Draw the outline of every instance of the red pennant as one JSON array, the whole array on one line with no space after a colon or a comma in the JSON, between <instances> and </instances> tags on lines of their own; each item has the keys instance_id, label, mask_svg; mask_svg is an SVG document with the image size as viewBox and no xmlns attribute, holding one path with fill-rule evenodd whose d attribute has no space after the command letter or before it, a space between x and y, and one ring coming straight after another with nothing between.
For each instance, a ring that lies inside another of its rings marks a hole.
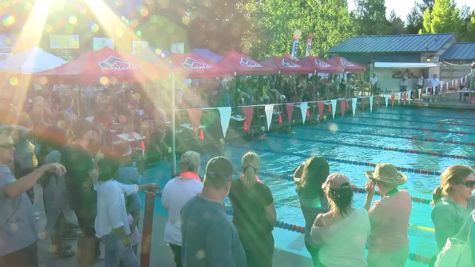
<instances>
[{"instance_id":1,"label":"red pennant","mask_svg":"<svg viewBox=\"0 0 475 267\"><path fill-rule=\"evenodd\" d=\"M199 139L202 141L204 141L204 133L203 129L199 129Z\"/></svg>"},{"instance_id":2,"label":"red pennant","mask_svg":"<svg viewBox=\"0 0 475 267\"><path fill-rule=\"evenodd\" d=\"M311 116L310 107L307 109L307 119L309 120Z\"/></svg>"},{"instance_id":3,"label":"red pennant","mask_svg":"<svg viewBox=\"0 0 475 267\"><path fill-rule=\"evenodd\" d=\"M390 99L391 103L392 108L393 107L395 102L395 95L391 95Z\"/></svg>"},{"instance_id":4,"label":"red pennant","mask_svg":"<svg viewBox=\"0 0 475 267\"><path fill-rule=\"evenodd\" d=\"M320 119L321 120L323 120L324 110L324 102L321 101L317 103L318 105L318 111Z\"/></svg>"},{"instance_id":5,"label":"red pennant","mask_svg":"<svg viewBox=\"0 0 475 267\"><path fill-rule=\"evenodd\" d=\"M202 109L198 108L187 109L190 120L192 126L196 134L196 131L197 133L199 127L202 114Z\"/></svg>"},{"instance_id":6,"label":"red pennant","mask_svg":"<svg viewBox=\"0 0 475 267\"><path fill-rule=\"evenodd\" d=\"M294 103L286 103L287 118L289 123L292 122L292 118L294 107Z\"/></svg>"},{"instance_id":7,"label":"red pennant","mask_svg":"<svg viewBox=\"0 0 475 267\"><path fill-rule=\"evenodd\" d=\"M142 151L145 151L145 142L142 140L140 143L140 147Z\"/></svg>"},{"instance_id":8,"label":"red pennant","mask_svg":"<svg viewBox=\"0 0 475 267\"><path fill-rule=\"evenodd\" d=\"M340 104L341 114L343 117L344 115L347 107L347 103L346 100L341 100Z\"/></svg>"},{"instance_id":9,"label":"red pennant","mask_svg":"<svg viewBox=\"0 0 475 267\"><path fill-rule=\"evenodd\" d=\"M378 94L378 96L376 96L376 102L378 109L380 107L381 103L381 98Z\"/></svg>"},{"instance_id":10,"label":"red pennant","mask_svg":"<svg viewBox=\"0 0 475 267\"><path fill-rule=\"evenodd\" d=\"M243 113L245 114L244 129L245 132L249 132L252 123L253 117L253 107L243 107Z\"/></svg>"},{"instance_id":11,"label":"red pennant","mask_svg":"<svg viewBox=\"0 0 475 267\"><path fill-rule=\"evenodd\" d=\"M279 112L278 119L278 124L282 124L282 117L280 113Z\"/></svg>"},{"instance_id":12,"label":"red pennant","mask_svg":"<svg viewBox=\"0 0 475 267\"><path fill-rule=\"evenodd\" d=\"M331 103L328 107L328 112L331 113L332 113L332 108Z\"/></svg>"}]
</instances>

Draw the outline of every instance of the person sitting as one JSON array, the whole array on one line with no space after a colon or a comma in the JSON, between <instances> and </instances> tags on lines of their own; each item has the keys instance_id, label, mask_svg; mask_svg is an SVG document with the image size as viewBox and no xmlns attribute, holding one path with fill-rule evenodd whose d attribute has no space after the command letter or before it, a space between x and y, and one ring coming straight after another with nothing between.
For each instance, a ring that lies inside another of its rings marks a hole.
<instances>
[{"instance_id":1,"label":"person sitting","mask_svg":"<svg viewBox=\"0 0 475 267\"><path fill-rule=\"evenodd\" d=\"M318 250L311 240L310 235L311 228L317 215L328 211L328 201L322 188L322 186L329 174L329 164L324 158L315 156L308 159L295 170L294 175L294 179L302 213L305 220L305 244L307 249L312 257L313 265L317 267L318 261Z\"/></svg>"},{"instance_id":2,"label":"person sitting","mask_svg":"<svg viewBox=\"0 0 475 267\"><path fill-rule=\"evenodd\" d=\"M370 222L368 212L362 208L358 209L352 207L353 193L349 178L340 173L332 173L327 178L322 187L329 201L330 209L327 213L317 215L316 219L310 233L312 239L315 244L320 250L318 254L319 260L324 266L341 267L356 267L367 266L365 255L365 248L367 239L370 233Z\"/></svg>"},{"instance_id":3,"label":"person sitting","mask_svg":"<svg viewBox=\"0 0 475 267\"><path fill-rule=\"evenodd\" d=\"M242 174L239 180L232 181L232 183L229 197L234 211L233 222L239 234L239 237L246 253L247 263L247 267L272 267L272 257L274 249L274 241L272 233L276 218L276 213L272 195L268 187L260 181L257 175L260 163L258 155L253 152L248 152L242 156Z\"/></svg>"},{"instance_id":4,"label":"person sitting","mask_svg":"<svg viewBox=\"0 0 475 267\"><path fill-rule=\"evenodd\" d=\"M474 208L474 197L472 193L475 187L475 174L473 169L467 166L461 165L451 165L442 172L440 185L433 191L433 209L431 215L432 220L434 224L437 247L440 252L446 243L448 238L455 236L459 232L466 221L470 219L471 213Z\"/></svg>"},{"instance_id":5,"label":"person sitting","mask_svg":"<svg viewBox=\"0 0 475 267\"><path fill-rule=\"evenodd\" d=\"M409 194L406 190L399 190L398 186L404 184L407 179L406 175L399 173L394 165L387 163L378 163L373 171L367 171L365 175L369 180L365 186L367 193L365 207L368 210L371 224L371 232L368 241L368 266L372 267L385 266L404 267L409 254L408 237L408 230L409 218L412 206L411 198ZM381 195L381 200L376 202L370 208L374 193L374 187L377 187Z\"/></svg>"}]
</instances>

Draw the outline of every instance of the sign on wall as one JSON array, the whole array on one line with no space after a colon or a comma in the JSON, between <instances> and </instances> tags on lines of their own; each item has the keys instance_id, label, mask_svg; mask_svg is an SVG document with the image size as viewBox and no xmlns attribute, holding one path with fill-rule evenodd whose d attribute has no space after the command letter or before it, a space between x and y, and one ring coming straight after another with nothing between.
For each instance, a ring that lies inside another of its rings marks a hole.
<instances>
[{"instance_id":1,"label":"sign on wall","mask_svg":"<svg viewBox=\"0 0 475 267\"><path fill-rule=\"evenodd\" d=\"M103 48L108 47L112 49L114 49L114 40L110 38L100 37L94 37L93 40L92 46L93 50L99 50Z\"/></svg>"},{"instance_id":2,"label":"sign on wall","mask_svg":"<svg viewBox=\"0 0 475 267\"><path fill-rule=\"evenodd\" d=\"M50 48L55 49L77 49L80 47L79 40L79 35L57 35L53 34L49 36L50 46Z\"/></svg>"},{"instance_id":3,"label":"sign on wall","mask_svg":"<svg viewBox=\"0 0 475 267\"><path fill-rule=\"evenodd\" d=\"M149 47L149 45L147 41L132 41L132 54L136 54L140 53L140 51Z\"/></svg>"}]
</instances>

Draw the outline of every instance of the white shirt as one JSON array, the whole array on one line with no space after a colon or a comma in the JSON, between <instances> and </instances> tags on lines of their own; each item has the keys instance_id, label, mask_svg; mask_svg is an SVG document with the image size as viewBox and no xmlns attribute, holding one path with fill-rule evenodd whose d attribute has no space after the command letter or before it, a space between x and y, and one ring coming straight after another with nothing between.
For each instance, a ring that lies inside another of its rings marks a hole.
<instances>
[{"instance_id":1,"label":"white shirt","mask_svg":"<svg viewBox=\"0 0 475 267\"><path fill-rule=\"evenodd\" d=\"M125 200L125 195L137 193L139 189L137 184L127 185L113 180L109 180L107 181L98 183L96 188L97 194L97 211L95 223L96 236L100 238L111 233L113 229L123 227L126 234L130 235L130 230L129 226Z\"/></svg>"},{"instance_id":2,"label":"white shirt","mask_svg":"<svg viewBox=\"0 0 475 267\"><path fill-rule=\"evenodd\" d=\"M440 80L437 78L433 78L431 81L431 83L432 87L436 87L440 85Z\"/></svg>"},{"instance_id":3,"label":"white shirt","mask_svg":"<svg viewBox=\"0 0 475 267\"><path fill-rule=\"evenodd\" d=\"M181 246L182 242L181 223L181 211L186 202L199 193L201 193L203 186L202 182L192 179L176 177L169 181L165 186L162 193L162 206L168 210L168 219L165 227L164 238L165 242Z\"/></svg>"}]
</instances>

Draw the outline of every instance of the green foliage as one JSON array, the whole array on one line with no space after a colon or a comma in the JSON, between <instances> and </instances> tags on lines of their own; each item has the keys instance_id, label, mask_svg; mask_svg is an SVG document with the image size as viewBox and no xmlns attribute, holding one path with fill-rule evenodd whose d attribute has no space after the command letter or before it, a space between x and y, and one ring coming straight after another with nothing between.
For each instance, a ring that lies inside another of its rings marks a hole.
<instances>
[{"instance_id":1,"label":"green foliage","mask_svg":"<svg viewBox=\"0 0 475 267\"><path fill-rule=\"evenodd\" d=\"M358 23L358 30L360 34L374 35L381 34L391 34L391 27L390 23L386 18L386 11L385 0L356 0L357 6L355 14L357 25Z\"/></svg>"},{"instance_id":2,"label":"green foliage","mask_svg":"<svg viewBox=\"0 0 475 267\"><path fill-rule=\"evenodd\" d=\"M390 14L389 23L389 30L388 34L402 34L406 33L406 29L404 23L400 17L398 17L394 11L393 9Z\"/></svg>"},{"instance_id":3,"label":"green foliage","mask_svg":"<svg viewBox=\"0 0 475 267\"><path fill-rule=\"evenodd\" d=\"M286 0L263 0L261 1L249 1L244 7L246 16L250 19L250 29L245 33L242 45L243 50L250 53L254 56L260 58L272 55L280 55L289 53L291 46L293 34L295 30L299 30L303 33L300 43L301 56L305 46L306 38L309 33L314 33L313 45L312 50L314 54L320 54L325 53L328 49L356 33L352 21L348 11L346 0L323 0L319 1L311 0L290 1Z\"/></svg>"},{"instance_id":4,"label":"green foliage","mask_svg":"<svg viewBox=\"0 0 475 267\"><path fill-rule=\"evenodd\" d=\"M423 18L425 11L426 10L427 10L431 11L434 4L434 0L423 0L423 2L421 3L415 2L415 6L411 9L410 13L408 14L406 18L407 22L406 28L406 32L412 34L416 34L421 32L425 32L424 29L423 22Z\"/></svg>"},{"instance_id":5,"label":"green foliage","mask_svg":"<svg viewBox=\"0 0 475 267\"><path fill-rule=\"evenodd\" d=\"M461 25L460 14L460 10L456 6L453 0L435 0L434 5L431 12L428 8L424 11L423 24L423 32L432 33L446 33L450 32L459 33Z\"/></svg>"}]
</instances>

